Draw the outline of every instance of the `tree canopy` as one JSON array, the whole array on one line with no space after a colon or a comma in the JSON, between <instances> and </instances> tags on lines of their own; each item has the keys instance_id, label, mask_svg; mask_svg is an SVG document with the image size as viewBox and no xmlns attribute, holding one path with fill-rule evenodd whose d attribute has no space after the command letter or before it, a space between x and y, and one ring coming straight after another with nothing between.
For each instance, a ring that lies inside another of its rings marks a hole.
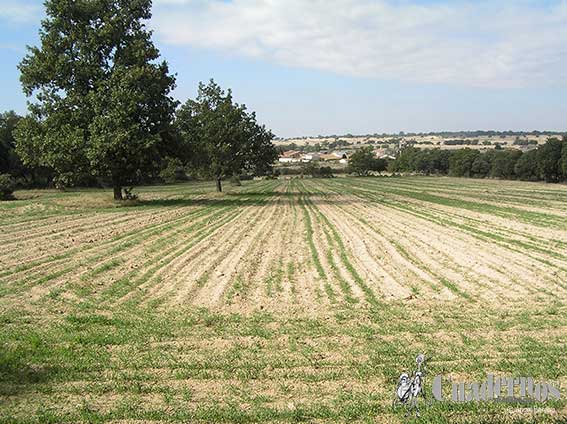
<instances>
[{"instance_id":1,"label":"tree canopy","mask_svg":"<svg viewBox=\"0 0 567 424\"><path fill-rule=\"evenodd\" d=\"M349 171L360 176L368 175L371 171L380 172L386 169L387 165L386 161L383 159L379 159L375 157L372 147L363 147L359 149L354 153L353 153L349 159Z\"/></svg>"},{"instance_id":2,"label":"tree canopy","mask_svg":"<svg viewBox=\"0 0 567 424\"><path fill-rule=\"evenodd\" d=\"M13 136L13 132L22 117L17 114L13 111L8 111L0 114L0 173L7 173L14 174L18 173L22 166L19 158L15 151L15 140Z\"/></svg>"},{"instance_id":3,"label":"tree canopy","mask_svg":"<svg viewBox=\"0 0 567 424\"><path fill-rule=\"evenodd\" d=\"M402 150L397 158L390 165L390 169L394 172L411 172L447 174L458 177L517 179L532 181L544 180L548 182L557 182L567 180L567 136L562 139L551 138L544 144L535 149L524 152L516 149L499 149L480 151L468 148L452 150L424 149L409 147Z\"/></svg>"},{"instance_id":4,"label":"tree canopy","mask_svg":"<svg viewBox=\"0 0 567 424\"><path fill-rule=\"evenodd\" d=\"M272 143L274 136L265 126L257 124L255 112L248 112L246 106L234 102L231 90L224 91L214 80L210 80L208 84L200 83L198 89L198 94L195 100L188 100L176 113L175 126L183 144L191 156L194 165L210 174L216 181L218 191L222 191L222 179L247 171L262 174L270 170L273 163L277 158L277 152Z\"/></svg>"},{"instance_id":5,"label":"tree canopy","mask_svg":"<svg viewBox=\"0 0 567 424\"><path fill-rule=\"evenodd\" d=\"M114 199L121 199L123 186L134 182L157 166L172 137L167 136L176 104L170 94L176 83L165 62L157 62L160 53L151 40L151 31L146 29L144 21L151 17L151 0L99 0L71 2L66 0L47 0L45 4L47 18L42 21L40 32L40 47L32 47L19 65L24 92L29 96L35 94L37 102L30 105L30 115L20 122L16 134L17 152L26 164L49 167L54 171L57 184L63 186L75 184L84 176L96 176L110 179L114 188Z\"/></svg>"}]
</instances>

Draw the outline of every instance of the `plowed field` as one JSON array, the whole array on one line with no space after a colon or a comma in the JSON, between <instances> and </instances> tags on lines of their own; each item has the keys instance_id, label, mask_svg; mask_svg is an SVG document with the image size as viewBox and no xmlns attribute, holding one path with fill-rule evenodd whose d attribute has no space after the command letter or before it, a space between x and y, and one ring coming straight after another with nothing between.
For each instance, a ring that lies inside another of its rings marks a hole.
<instances>
[{"instance_id":1,"label":"plowed field","mask_svg":"<svg viewBox=\"0 0 567 424\"><path fill-rule=\"evenodd\" d=\"M428 378L438 374L461 381L482 381L487 374L524 376L567 386L567 187L563 185L441 178L348 178L249 182L218 195L210 183L141 188L138 204L116 207L102 190L17 192L18 201L0 203L0 419L9 422L156 422L331 421L406 422L404 411L390 407L398 375L413 368L413 360L420 351L429 354ZM437 402L422 409L422 417L430 422L531 422L565 422L565 391L561 401L530 407L498 403L459 405Z\"/></svg>"}]
</instances>

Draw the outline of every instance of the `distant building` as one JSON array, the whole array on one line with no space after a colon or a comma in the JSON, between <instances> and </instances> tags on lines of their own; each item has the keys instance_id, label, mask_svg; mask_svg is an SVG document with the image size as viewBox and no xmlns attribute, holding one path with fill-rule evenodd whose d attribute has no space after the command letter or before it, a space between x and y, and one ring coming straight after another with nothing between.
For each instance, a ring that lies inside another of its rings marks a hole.
<instances>
[{"instance_id":1,"label":"distant building","mask_svg":"<svg viewBox=\"0 0 567 424\"><path fill-rule=\"evenodd\" d=\"M344 151L335 151L331 154L341 159L347 159L348 156L346 152Z\"/></svg>"},{"instance_id":2,"label":"distant building","mask_svg":"<svg viewBox=\"0 0 567 424\"><path fill-rule=\"evenodd\" d=\"M282 163L289 163L300 162L302 154L302 152L294 150L290 150L282 153L279 158L279 162Z\"/></svg>"},{"instance_id":3,"label":"distant building","mask_svg":"<svg viewBox=\"0 0 567 424\"><path fill-rule=\"evenodd\" d=\"M303 154L302 160L303 162L318 161L320 160L320 154L318 153L308 153L304 155Z\"/></svg>"},{"instance_id":4,"label":"distant building","mask_svg":"<svg viewBox=\"0 0 567 424\"><path fill-rule=\"evenodd\" d=\"M339 161L341 158L334 154L321 154L320 156L320 160L325 161Z\"/></svg>"}]
</instances>

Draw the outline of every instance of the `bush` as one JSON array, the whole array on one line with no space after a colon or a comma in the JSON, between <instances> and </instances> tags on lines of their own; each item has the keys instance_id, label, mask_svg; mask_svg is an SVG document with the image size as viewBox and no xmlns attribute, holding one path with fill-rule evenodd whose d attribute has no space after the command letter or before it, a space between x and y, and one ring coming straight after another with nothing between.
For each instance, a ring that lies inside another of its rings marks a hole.
<instances>
[{"instance_id":1,"label":"bush","mask_svg":"<svg viewBox=\"0 0 567 424\"><path fill-rule=\"evenodd\" d=\"M166 183L170 184L174 183L178 181L186 181L188 178L180 160L176 158L167 158L165 161L165 166L161 171L159 175L162 180Z\"/></svg>"},{"instance_id":2,"label":"bush","mask_svg":"<svg viewBox=\"0 0 567 424\"><path fill-rule=\"evenodd\" d=\"M324 167L320 167L319 172L320 176L324 178L332 178L333 176L333 171L331 167L327 166L322 166Z\"/></svg>"},{"instance_id":3,"label":"bush","mask_svg":"<svg viewBox=\"0 0 567 424\"><path fill-rule=\"evenodd\" d=\"M14 199L13 194L15 187L15 182L11 175L7 174L0 174L0 200L10 200Z\"/></svg>"},{"instance_id":4,"label":"bush","mask_svg":"<svg viewBox=\"0 0 567 424\"><path fill-rule=\"evenodd\" d=\"M387 166L387 162L383 159L375 158L372 147L363 147L351 155L348 168L350 173L354 173L360 176L367 176L371 171L376 172L381 172L385 170Z\"/></svg>"},{"instance_id":5,"label":"bush","mask_svg":"<svg viewBox=\"0 0 567 424\"><path fill-rule=\"evenodd\" d=\"M233 175L230 179L230 181L231 185L236 186L241 186L241 180L239 176L237 175Z\"/></svg>"},{"instance_id":6,"label":"bush","mask_svg":"<svg viewBox=\"0 0 567 424\"><path fill-rule=\"evenodd\" d=\"M523 154L517 161L514 167L514 172L517 177L522 180L527 181L537 181L540 179L539 176L537 156L538 156L537 150L532 150Z\"/></svg>"},{"instance_id":7,"label":"bush","mask_svg":"<svg viewBox=\"0 0 567 424\"><path fill-rule=\"evenodd\" d=\"M303 171L302 168L294 167L296 168L289 167L285 167L280 169L280 174L285 176L286 175L298 175L302 174Z\"/></svg>"}]
</instances>

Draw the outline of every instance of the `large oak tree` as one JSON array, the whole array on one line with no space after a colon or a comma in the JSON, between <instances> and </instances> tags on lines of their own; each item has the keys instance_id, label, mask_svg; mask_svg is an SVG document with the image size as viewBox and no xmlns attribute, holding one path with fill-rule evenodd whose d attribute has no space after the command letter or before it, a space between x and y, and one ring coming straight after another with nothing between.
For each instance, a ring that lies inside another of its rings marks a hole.
<instances>
[{"instance_id":1,"label":"large oak tree","mask_svg":"<svg viewBox=\"0 0 567 424\"><path fill-rule=\"evenodd\" d=\"M42 22L40 32L41 47L31 47L19 67L24 91L29 97L35 94L36 102L30 104L30 115L20 124L16 133L18 152L26 164L46 166L53 169L57 183L62 186L75 184L81 175L99 176L110 180L114 188L114 199L122 199L122 187L134 183L157 165L171 138L167 135L176 105L170 94L175 85L175 78L170 74L166 61L158 62L159 54L144 23L151 17L151 0L46 0L46 18Z\"/></svg>"}]
</instances>

